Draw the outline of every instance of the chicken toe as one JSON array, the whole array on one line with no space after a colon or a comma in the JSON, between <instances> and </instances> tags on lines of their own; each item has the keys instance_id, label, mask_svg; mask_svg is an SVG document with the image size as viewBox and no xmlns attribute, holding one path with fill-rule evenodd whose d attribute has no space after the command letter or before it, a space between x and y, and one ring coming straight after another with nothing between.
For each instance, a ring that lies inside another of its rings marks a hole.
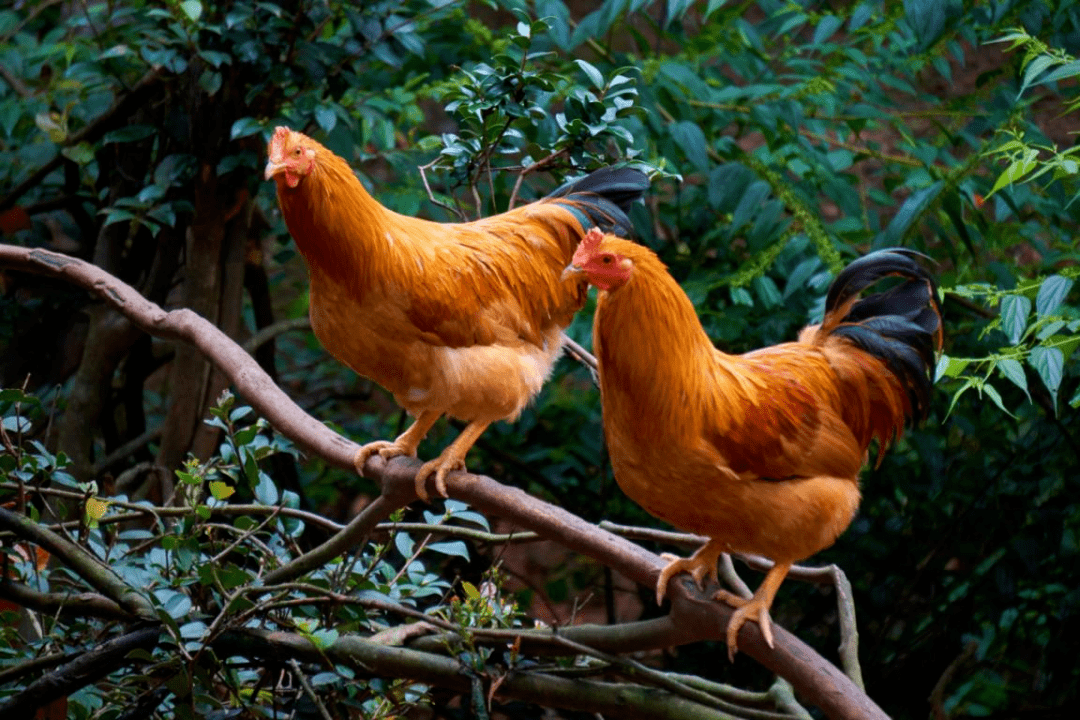
<instances>
[{"instance_id":1,"label":"chicken toe","mask_svg":"<svg viewBox=\"0 0 1080 720\"><path fill-rule=\"evenodd\" d=\"M362 476L365 464L370 457L376 453L381 457L386 460L401 456L415 457L417 453L417 448L420 442L441 414L433 411L423 411L409 428L393 441L380 440L367 443L360 447L354 457L354 465L357 472Z\"/></svg>"},{"instance_id":2,"label":"chicken toe","mask_svg":"<svg viewBox=\"0 0 1080 720\"><path fill-rule=\"evenodd\" d=\"M748 619L757 622L767 645L773 649L774 642L769 611L778 589L791 567L791 563L776 563L769 571L752 598L747 599L722 589L713 595L713 599L722 601L736 608L728 624L726 635L729 660L733 661L738 649L738 632Z\"/></svg>"},{"instance_id":3,"label":"chicken toe","mask_svg":"<svg viewBox=\"0 0 1080 720\"><path fill-rule=\"evenodd\" d=\"M447 451L439 457L426 463L419 470L415 478L415 487L417 495L427 503L430 499L426 486L428 480L434 473L437 496L448 497L446 485L446 477L448 473L456 471L467 471L463 457L447 457Z\"/></svg>"},{"instance_id":4,"label":"chicken toe","mask_svg":"<svg viewBox=\"0 0 1080 720\"><path fill-rule=\"evenodd\" d=\"M446 486L446 477L448 473L456 471L466 471L465 458L468 451L490 423L479 421L472 421L460 434L437 458L424 464L416 475L416 494L427 503L429 497L426 486L428 478L434 473L436 489L439 495L443 497L448 497Z\"/></svg>"},{"instance_id":5,"label":"chicken toe","mask_svg":"<svg viewBox=\"0 0 1080 720\"><path fill-rule=\"evenodd\" d=\"M720 544L710 541L703 546L689 558L682 558L666 553L660 556L669 563L662 569L657 582L656 591L657 605L662 604L663 600L666 595L667 585L672 576L684 571L690 573L699 589L703 587L703 581L706 577L714 582L718 582L717 562L723 551Z\"/></svg>"}]
</instances>

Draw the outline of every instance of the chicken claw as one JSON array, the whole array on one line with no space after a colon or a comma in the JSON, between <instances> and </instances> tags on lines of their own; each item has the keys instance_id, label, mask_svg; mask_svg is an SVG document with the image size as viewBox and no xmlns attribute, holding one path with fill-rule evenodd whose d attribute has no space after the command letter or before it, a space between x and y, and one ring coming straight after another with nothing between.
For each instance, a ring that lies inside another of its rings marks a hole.
<instances>
[{"instance_id":1,"label":"chicken claw","mask_svg":"<svg viewBox=\"0 0 1080 720\"><path fill-rule=\"evenodd\" d=\"M748 599L721 589L713 595L713 599L725 602L736 609L729 621L726 636L729 660L733 662L738 649L737 639L739 631L748 619L755 620L760 627L761 633L767 645L771 648L775 648L769 611L777 591L791 567L791 562L777 562L768 572L764 580L752 597Z\"/></svg>"},{"instance_id":2,"label":"chicken claw","mask_svg":"<svg viewBox=\"0 0 1080 720\"><path fill-rule=\"evenodd\" d=\"M723 551L719 543L709 541L689 558L681 558L677 556L665 553L660 556L668 563L662 570L658 579L656 590L657 605L661 605L666 594L667 585L671 577L681 572L689 572L693 578L699 589L703 589L703 579L707 577L714 582L719 583L717 565L719 557Z\"/></svg>"},{"instance_id":3,"label":"chicken claw","mask_svg":"<svg viewBox=\"0 0 1080 720\"><path fill-rule=\"evenodd\" d=\"M713 595L713 599L722 601L736 608L728 624L726 634L729 661L734 662L734 658L738 650L737 636L739 631L747 620L755 620L759 626L766 643L771 648L775 647L771 626L771 617L769 613L769 604L765 598L756 595L750 599L744 598L724 590L720 590Z\"/></svg>"},{"instance_id":4,"label":"chicken claw","mask_svg":"<svg viewBox=\"0 0 1080 720\"><path fill-rule=\"evenodd\" d=\"M440 416L440 412L422 411L411 426L393 441L380 440L371 442L364 445L358 450L354 457L354 467L362 477L364 468L367 461L373 454L377 453L386 460L401 456L416 457L418 445L431 427Z\"/></svg>"},{"instance_id":5,"label":"chicken claw","mask_svg":"<svg viewBox=\"0 0 1080 720\"><path fill-rule=\"evenodd\" d=\"M410 453L409 449L401 445L396 441L389 441L382 440L370 442L364 445L357 451L354 457L354 465L359 475L363 475L363 470L367 461L372 455L377 454L384 459L388 460L398 456L407 455L415 456L415 449Z\"/></svg>"},{"instance_id":6,"label":"chicken claw","mask_svg":"<svg viewBox=\"0 0 1080 720\"><path fill-rule=\"evenodd\" d=\"M415 480L415 487L416 493L424 502L429 502L430 498L426 485L430 476L434 473L436 490L437 494L444 498L448 497L446 485L446 474L459 470L465 472L466 468L463 457L448 456L448 452L445 452L436 459L426 462L417 473Z\"/></svg>"}]
</instances>

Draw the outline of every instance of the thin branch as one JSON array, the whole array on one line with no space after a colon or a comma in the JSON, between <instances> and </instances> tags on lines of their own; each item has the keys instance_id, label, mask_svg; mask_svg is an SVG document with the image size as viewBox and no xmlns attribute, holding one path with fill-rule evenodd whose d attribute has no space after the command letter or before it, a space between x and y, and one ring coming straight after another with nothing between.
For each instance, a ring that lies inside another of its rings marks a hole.
<instances>
[{"instance_id":1,"label":"thin branch","mask_svg":"<svg viewBox=\"0 0 1080 720\"><path fill-rule=\"evenodd\" d=\"M279 321L261 329L242 344L244 350L253 355L260 346L282 334L295 331L304 330L309 331L311 327L309 316Z\"/></svg>"},{"instance_id":2,"label":"thin branch","mask_svg":"<svg viewBox=\"0 0 1080 720\"><path fill-rule=\"evenodd\" d=\"M10 601L18 605L43 614L64 616L83 617L90 616L113 621L131 621L136 618L114 601L100 594L88 592L76 593L53 592L51 593L39 592L24 584L7 579L0 583L0 598Z\"/></svg>"},{"instance_id":3,"label":"thin branch","mask_svg":"<svg viewBox=\"0 0 1080 720\"><path fill-rule=\"evenodd\" d=\"M574 340L564 332L561 335L562 341L569 354L589 370L595 385L599 387L599 372L598 363L595 356Z\"/></svg>"},{"instance_id":4,"label":"thin branch","mask_svg":"<svg viewBox=\"0 0 1080 720\"><path fill-rule=\"evenodd\" d=\"M247 628L226 631L212 643L218 655L236 655L274 659L291 658L323 666L345 664L371 677L400 677L468 693L472 687L471 672L454 659L374 642L351 635L340 637L328 647L318 648L308 639L298 634ZM587 712L599 713L612 717L647 720L727 720L726 714L664 691L635 685L607 683L581 679L572 679L536 673L512 672L505 676L496 693L498 697Z\"/></svg>"},{"instance_id":5,"label":"thin branch","mask_svg":"<svg viewBox=\"0 0 1080 720\"><path fill-rule=\"evenodd\" d=\"M37 544L73 570L89 584L129 613L144 618L155 618L156 614L152 605L143 595L123 581L110 567L78 545L22 515L0 507L0 528L7 529L21 538Z\"/></svg>"},{"instance_id":6,"label":"thin branch","mask_svg":"<svg viewBox=\"0 0 1080 720\"><path fill-rule=\"evenodd\" d=\"M121 446L93 465L90 471L90 476L95 477L143 447L159 438L162 433L162 426L157 426L146 431Z\"/></svg>"},{"instance_id":7,"label":"thin branch","mask_svg":"<svg viewBox=\"0 0 1080 720\"><path fill-rule=\"evenodd\" d=\"M294 675L300 683L303 690L308 697L316 707L324 720L333 720L325 705L315 691L299 663L296 659L290 659L289 664L293 671Z\"/></svg>"}]
</instances>

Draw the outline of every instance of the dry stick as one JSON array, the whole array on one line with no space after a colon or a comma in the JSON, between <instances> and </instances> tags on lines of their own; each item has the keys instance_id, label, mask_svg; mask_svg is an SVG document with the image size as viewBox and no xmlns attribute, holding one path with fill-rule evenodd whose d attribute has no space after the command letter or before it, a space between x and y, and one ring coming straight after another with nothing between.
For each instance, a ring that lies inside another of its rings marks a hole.
<instances>
[{"instance_id":1,"label":"dry stick","mask_svg":"<svg viewBox=\"0 0 1080 720\"><path fill-rule=\"evenodd\" d=\"M191 343L222 370L252 407L298 446L341 468L351 468L358 445L340 436L304 412L271 379L243 349L213 325L189 310L165 311L136 292L132 287L89 263L54 252L0 245L0 265L60 278L89 289L154 336ZM568 512L483 476L455 472L447 478L451 494L484 513L496 514L596 560L646 587L654 587L664 562L659 557ZM739 635L739 649L791 683L798 694L833 718L886 718L885 714L847 676L783 628L774 625L775 649L767 647L756 623L745 623ZM369 506L366 521L354 520L343 533L349 533L346 542L337 537L328 541L333 550L319 548L275 571L273 581L280 582L298 576L353 545L392 511L415 499L414 478L420 463L414 459L397 458L388 463L377 455L368 460L364 473L382 482L382 496ZM704 640L723 640L733 610L725 604L713 602L690 588L689 578L679 580L671 586L672 607L670 633L657 639L657 648Z\"/></svg>"}]
</instances>

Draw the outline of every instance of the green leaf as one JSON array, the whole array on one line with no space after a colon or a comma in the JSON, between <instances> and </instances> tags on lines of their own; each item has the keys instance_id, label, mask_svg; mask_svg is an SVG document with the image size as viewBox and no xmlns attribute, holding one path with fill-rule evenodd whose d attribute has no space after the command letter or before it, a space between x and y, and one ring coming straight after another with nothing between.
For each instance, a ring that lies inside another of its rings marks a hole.
<instances>
[{"instance_id":1,"label":"green leaf","mask_svg":"<svg viewBox=\"0 0 1080 720\"><path fill-rule=\"evenodd\" d=\"M989 396L996 406L1012 418L1016 416L1004 407L1003 401L998 391L988 382L984 381L980 387L980 390L988 396Z\"/></svg>"},{"instance_id":2,"label":"green leaf","mask_svg":"<svg viewBox=\"0 0 1080 720\"><path fill-rule=\"evenodd\" d=\"M147 125L130 125L108 133L102 139L101 144L134 142L142 140L155 134L157 131L154 127Z\"/></svg>"},{"instance_id":3,"label":"green leaf","mask_svg":"<svg viewBox=\"0 0 1080 720\"><path fill-rule=\"evenodd\" d=\"M468 560L470 556L466 545L463 541L457 540L455 541L438 542L430 543L427 547L428 550L447 555L461 557Z\"/></svg>"},{"instance_id":4,"label":"green leaf","mask_svg":"<svg viewBox=\"0 0 1080 720\"><path fill-rule=\"evenodd\" d=\"M315 119L318 124L325 132L330 133L335 127L337 123L337 115L335 111L332 107L320 106L315 109Z\"/></svg>"},{"instance_id":5,"label":"green leaf","mask_svg":"<svg viewBox=\"0 0 1080 720\"><path fill-rule=\"evenodd\" d=\"M77 145L66 147L61 150L61 154L65 157L80 165L85 165L94 160L94 146L87 142L82 142Z\"/></svg>"},{"instance_id":6,"label":"green leaf","mask_svg":"<svg viewBox=\"0 0 1080 720\"><path fill-rule=\"evenodd\" d=\"M211 481L209 484L209 489L213 497L217 500L226 500L235 493L235 489L228 483L220 481Z\"/></svg>"},{"instance_id":7,"label":"green leaf","mask_svg":"<svg viewBox=\"0 0 1080 720\"><path fill-rule=\"evenodd\" d=\"M1033 349L1028 358L1029 364L1036 370L1053 399L1053 405L1056 407L1058 393L1062 379L1064 364L1064 357L1060 349L1054 347L1038 346Z\"/></svg>"},{"instance_id":8,"label":"green leaf","mask_svg":"<svg viewBox=\"0 0 1080 720\"><path fill-rule=\"evenodd\" d=\"M1000 305L1000 313L1002 324L1002 328L1011 343L1015 345L1019 343L1027 326L1028 319L1031 309L1031 299L1021 295L1009 295L1002 298Z\"/></svg>"},{"instance_id":9,"label":"green leaf","mask_svg":"<svg viewBox=\"0 0 1080 720\"><path fill-rule=\"evenodd\" d=\"M901 240L946 186L942 181L937 181L927 187L922 188L914 192L907 198L883 232L881 243L886 246L893 246L901 244Z\"/></svg>"},{"instance_id":10,"label":"green leaf","mask_svg":"<svg viewBox=\"0 0 1080 720\"><path fill-rule=\"evenodd\" d=\"M1023 157L1012 162L998 178L990 192L987 196L988 197L1004 187L1008 186L1020 180L1034 170L1038 164L1037 159L1038 151L1034 149L1029 149Z\"/></svg>"},{"instance_id":11,"label":"green leaf","mask_svg":"<svg viewBox=\"0 0 1080 720\"><path fill-rule=\"evenodd\" d=\"M1035 304L1038 317L1042 318L1054 313L1065 299L1074 284L1073 280L1057 275L1052 275L1044 280L1038 291Z\"/></svg>"},{"instance_id":12,"label":"green leaf","mask_svg":"<svg viewBox=\"0 0 1080 720\"><path fill-rule=\"evenodd\" d=\"M597 90L601 90L605 87L603 74L594 66L588 62L582 59L575 59L575 63L583 70L588 77L590 81Z\"/></svg>"},{"instance_id":13,"label":"green leaf","mask_svg":"<svg viewBox=\"0 0 1080 720\"><path fill-rule=\"evenodd\" d=\"M258 122L255 118L246 117L237 120L232 124L230 132L230 139L234 140L240 138L252 135L262 131L262 124Z\"/></svg>"},{"instance_id":14,"label":"green leaf","mask_svg":"<svg viewBox=\"0 0 1080 720\"><path fill-rule=\"evenodd\" d=\"M1000 374L1022 390L1027 396L1029 401L1031 400L1026 377L1022 365L1018 360L1011 358L1005 358L997 361L996 368Z\"/></svg>"},{"instance_id":15,"label":"green leaf","mask_svg":"<svg viewBox=\"0 0 1080 720\"><path fill-rule=\"evenodd\" d=\"M202 3L198 0L186 0L180 3L180 7L192 22L198 22L202 14L203 10Z\"/></svg>"},{"instance_id":16,"label":"green leaf","mask_svg":"<svg viewBox=\"0 0 1080 720\"><path fill-rule=\"evenodd\" d=\"M700 127L695 123L688 121L682 121L669 126L669 131L673 140L678 144L687 158L699 172L707 172L709 168L709 162L706 137Z\"/></svg>"}]
</instances>

